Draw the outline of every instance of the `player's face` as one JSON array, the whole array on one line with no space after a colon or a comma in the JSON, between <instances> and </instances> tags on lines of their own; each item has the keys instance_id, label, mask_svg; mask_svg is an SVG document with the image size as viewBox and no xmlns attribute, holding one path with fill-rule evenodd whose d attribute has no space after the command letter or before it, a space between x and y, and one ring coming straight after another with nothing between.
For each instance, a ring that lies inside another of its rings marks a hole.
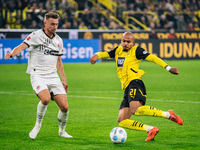
<instances>
[{"instance_id":1,"label":"player's face","mask_svg":"<svg viewBox=\"0 0 200 150\"><path fill-rule=\"evenodd\" d=\"M58 27L58 19L49 18L49 19L44 22L45 27L46 31L50 34L55 34Z\"/></svg>"},{"instance_id":2,"label":"player's face","mask_svg":"<svg viewBox=\"0 0 200 150\"><path fill-rule=\"evenodd\" d=\"M121 40L121 44L122 46L124 51L128 51L129 50L133 47L134 41L133 35L131 34L127 34L123 35L123 36Z\"/></svg>"}]
</instances>

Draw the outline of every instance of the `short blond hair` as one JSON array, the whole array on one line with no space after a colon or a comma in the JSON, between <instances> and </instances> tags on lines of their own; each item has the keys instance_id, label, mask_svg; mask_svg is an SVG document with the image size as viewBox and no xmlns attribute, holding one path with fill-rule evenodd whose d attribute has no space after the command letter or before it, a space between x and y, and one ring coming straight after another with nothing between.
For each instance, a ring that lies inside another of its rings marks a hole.
<instances>
[{"instance_id":1,"label":"short blond hair","mask_svg":"<svg viewBox=\"0 0 200 150\"><path fill-rule=\"evenodd\" d=\"M56 19L60 19L60 17L58 13L54 12L49 12L45 14L44 21L48 20L50 18Z\"/></svg>"}]
</instances>

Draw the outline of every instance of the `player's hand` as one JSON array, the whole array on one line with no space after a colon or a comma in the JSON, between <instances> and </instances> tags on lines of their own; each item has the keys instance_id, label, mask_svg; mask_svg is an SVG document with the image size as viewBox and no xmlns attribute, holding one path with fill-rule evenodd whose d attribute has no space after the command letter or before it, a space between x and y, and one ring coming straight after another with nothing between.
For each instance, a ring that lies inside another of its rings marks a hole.
<instances>
[{"instance_id":1,"label":"player's hand","mask_svg":"<svg viewBox=\"0 0 200 150\"><path fill-rule=\"evenodd\" d=\"M91 64L95 64L98 58L98 55L96 54L94 54L90 59Z\"/></svg>"},{"instance_id":2,"label":"player's hand","mask_svg":"<svg viewBox=\"0 0 200 150\"><path fill-rule=\"evenodd\" d=\"M5 57L3 58L7 60L11 58L12 56L12 54L10 53L6 53Z\"/></svg>"},{"instance_id":3,"label":"player's hand","mask_svg":"<svg viewBox=\"0 0 200 150\"><path fill-rule=\"evenodd\" d=\"M68 85L65 79L64 81L63 79L62 83L64 88L67 94L68 90Z\"/></svg>"},{"instance_id":4,"label":"player's hand","mask_svg":"<svg viewBox=\"0 0 200 150\"><path fill-rule=\"evenodd\" d=\"M178 69L176 68L178 67L172 67L169 71L170 73L178 75L179 73Z\"/></svg>"}]
</instances>

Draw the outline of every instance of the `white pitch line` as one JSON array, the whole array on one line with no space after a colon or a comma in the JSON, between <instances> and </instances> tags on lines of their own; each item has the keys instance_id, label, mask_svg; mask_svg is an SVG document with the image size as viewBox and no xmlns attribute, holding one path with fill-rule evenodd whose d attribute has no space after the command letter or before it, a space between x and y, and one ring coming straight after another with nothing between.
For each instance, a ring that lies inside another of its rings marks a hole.
<instances>
[{"instance_id":1,"label":"white pitch line","mask_svg":"<svg viewBox=\"0 0 200 150\"><path fill-rule=\"evenodd\" d=\"M69 95L69 94L66 96L71 97L81 98L96 99L111 99L122 100L122 98L112 97L108 97L92 96L85 96L73 95ZM179 103L189 103L196 104L200 104L200 101L191 101L175 100L169 100L153 99L149 99L147 100L154 101L167 102L171 102L176 103L174 102ZM18 92L20 91L11 92L13 91L8 92L4 91L0 91L0 94L13 95L34 95L36 94L27 93L30 91Z\"/></svg>"},{"instance_id":2,"label":"white pitch line","mask_svg":"<svg viewBox=\"0 0 200 150\"><path fill-rule=\"evenodd\" d=\"M174 91L147 91L147 93L173 93L188 94L200 94L200 92L185 91L178 92ZM123 91L69 91L67 92L74 93L123 93Z\"/></svg>"},{"instance_id":3,"label":"white pitch line","mask_svg":"<svg viewBox=\"0 0 200 150\"><path fill-rule=\"evenodd\" d=\"M147 101L150 100L151 101L155 101L168 102L172 102L176 103L174 102L181 103L189 103L196 104L200 104L200 102L198 101L190 101L176 100L166 100L152 99L147 99ZM90 96L80 96L72 95L68 95L68 97L74 97L81 98L85 98L100 99L111 99L122 100L122 98L110 97L104 97Z\"/></svg>"},{"instance_id":4,"label":"white pitch line","mask_svg":"<svg viewBox=\"0 0 200 150\"><path fill-rule=\"evenodd\" d=\"M175 91L147 91L147 93L173 93L188 94L200 94L200 92L185 91L179 91L181 92ZM123 91L68 91L68 93L122 93L123 95ZM12 92L21 93L28 93L31 91L14 91ZM4 91L0 91L0 93L2 92L6 92Z\"/></svg>"},{"instance_id":5,"label":"white pitch line","mask_svg":"<svg viewBox=\"0 0 200 150\"><path fill-rule=\"evenodd\" d=\"M24 92L26 91L22 92L17 92L19 91L15 92L10 92L0 91L0 94L15 95L34 95L36 94L26 93Z\"/></svg>"}]
</instances>

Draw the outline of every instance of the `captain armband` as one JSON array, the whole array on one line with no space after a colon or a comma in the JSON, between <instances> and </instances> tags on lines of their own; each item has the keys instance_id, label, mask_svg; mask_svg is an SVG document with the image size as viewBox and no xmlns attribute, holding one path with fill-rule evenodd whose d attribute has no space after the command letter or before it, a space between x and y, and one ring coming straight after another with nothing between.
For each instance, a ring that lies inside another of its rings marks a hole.
<instances>
[{"instance_id":1,"label":"captain armband","mask_svg":"<svg viewBox=\"0 0 200 150\"><path fill-rule=\"evenodd\" d=\"M169 67L168 65L165 69L168 71L171 69L170 65Z\"/></svg>"}]
</instances>

